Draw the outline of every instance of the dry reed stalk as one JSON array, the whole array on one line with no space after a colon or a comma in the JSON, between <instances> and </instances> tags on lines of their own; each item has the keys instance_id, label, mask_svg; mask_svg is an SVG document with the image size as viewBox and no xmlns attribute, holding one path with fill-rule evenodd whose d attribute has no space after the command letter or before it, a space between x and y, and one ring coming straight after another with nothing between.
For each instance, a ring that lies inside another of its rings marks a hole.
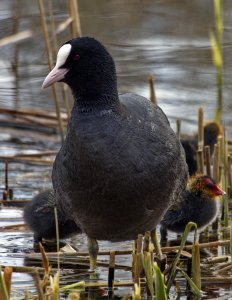
<instances>
[{"instance_id":1,"label":"dry reed stalk","mask_svg":"<svg viewBox=\"0 0 232 300\"><path fill-rule=\"evenodd\" d=\"M157 104L157 100L155 92L155 76L150 75L148 79L149 79L150 93L150 99L152 103Z\"/></svg>"},{"instance_id":2,"label":"dry reed stalk","mask_svg":"<svg viewBox=\"0 0 232 300\"><path fill-rule=\"evenodd\" d=\"M31 37L35 34L30 30L24 30L24 31L16 33L4 38L0 39L0 47L1 47L14 43L20 42L26 39L32 38Z\"/></svg>"},{"instance_id":3,"label":"dry reed stalk","mask_svg":"<svg viewBox=\"0 0 232 300\"><path fill-rule=\"evenodd\" d=\"M199 246L200 249L207 248L211 248L221 246L225 246L230 244L230 240L225 240L221 241L218 241L206 243L200 243ZM161 248L163 252L168 253L166 252L170 252L174 250L179 250L180 247L178 246L172 246L170 247L163 247ZM193 245L188 245L184 247L183 250L192 250Z\"/></svg>"},{"instance_id":4,"label":"dry reed stalk","mask_svg":"<svg viewBox=\"0 0 232 300\"><path fill-rule=\"evenodd\" d=\"M220 145L216 144L214 146L214 150L213 167L213 178L217 184L218 182L219 184L220 179L219 164L219 146Z\"/></svg>"},{"instance_id":5,"label":"dry reed stalk","mask_svg":"<svg viewBox=\"0 0 232 300\"><path fill-rule=\"evenodd\" d=\"M9 298L10 298L11 290L11 284L12 274L13 272L12 267L8 267L8 266L4 268L4 274L3 274L5 282L6 288Z\"/></svg>"},{"instance_id":6,"label":"dry reed stalk","mask_svg":"<svg viewBox=\"0 0 232 300\"><path fill-rule=\"evenodd\" d=\"M203 150L204 146L204 111L203 107L200 107L198 111L198 150Z\"/></svg>"},{"instance_id":7,"label":"dry reed stalk","mask_svg":"<svg viewBox=\"0 0 232 300\"><path fill-rule=\"evenodd\" d=\"M231 253L230 259L231 265L232 263L232 218L230 215L230 255Z\"/></svg>"},{"instance_id":8,"label":"dry reed stalk","mask_svg":"<svg viewBox=\"0 0 232 300\"><path fill-rule=\"evenodd\" d=\"M56 30L56 34L58 34L64 31L69 27L70 27L71 24L73 20L73 19L71 16L64 21L57 25Z\"/></svg>"},{"instance_id":9,"label":"dry reed stalk","mask_svg":"<svg viewBox=\"0 0 232 300\"><path fill-rule=\"evenodd\" d=\"M181 134L181 121L182 120L178 119L176 121L176 134L179 140L180 140Z\"/></svg>"},{"instance_id":10,"label":"dry reed stalk","mask_svg":"<svg viewBox=\"0 0 232 300\"><path fill-rule=\"evenodd\" d=\"M150 232L148 231L146 232L145 233L143 243L143 252L149 252L150 238Z\"/></svg>"},{"instance_id":11,"label":"dry reed stalk","mask_svg":"<svg viewBox=\"0 0 232 300\"><path fill-rule=\"evenodd\" d=\"M110 253L109 263L108 280L108 297L110 298L112 297L114 281L115 265L115 253L116 252L112 251Z\"/></svg>"},{"instance_id":12,"label":"dry reed stalk","mask_svg":"<svg viewBox=\"0 0 232 300\"><path fill-rule=\"evenodd\" d=\"M230 244L230 240L221 240L212 242L204 243L199 243L200 250L202 248L211 248L221 246L225 246ZM65 259L67 259L66 257L86 257L90 254L87 252L68 253L59 252L60 256L61 257L65 257ZM169 247L161 247L161 251L166 253L174 250L179 250L180 246L171 246ZM115 250L115 255L130 255L132 254L132 250ZM99 251L97 256L106 255L110 255L110 251ZM28 257L34 258L39 257L40 254L33 253L31 254L27 254L27 258ZM57 255L57 252L50 252L46 254L49 258L49 259L53 256ZM183 250L190 250L192 249L192 245L188 245L183 248Z\"/></svg>"},{"instance_id":13,"label":"dry reed stalk","mask_svg":"<svg viewBox=\"0 0 232 300\"><path fill-rule=\"evenodd\" d=\"M79 12L78 5L78 1L76 0L70 0L68 1L69 9L69 13L72 18L71 28L71 32L72 38L81 37L81 28Z\"/></svg>"},{"instance_id":14,"label":"dry reed stalk","mask_svg":"<svg viewBox=\"0 0 232 300\"><path fill-rule=\"evenodd\" d=\"M94 287L92 288L97 287L95 288L100 287L106 287L108 286L108 282L106 281L99 281L95 282L85 282L85 288ZM126 281L115 281L114 283L114 287L124 287L129 286L127 287L134 286L134 282L129 280L124 280ZM141 286L145 286L147 284L143 281L141 281L140 284Z\"/></svg>"},{"instance_id":15,"label":"dry reed stalk","mask_svg":"<svg viewBox=\"0 0 232 300\"><path fill-rule=\"evenodd\" d=\"M38 271L37 272L37 267L36 269L35 267L33 276L35 285L38 295L38 300L44 300L44 296L41 286L41 284Z\"/></svg>"},{"instance_id":16,"label":"dry reed stalk","mask_svg":"<svg viewBox=\"0 0 232 300\"><path fill-rule=\"evenodd\" d=\"M222 196L223 202L223 218L224 226L227 227L228 227L229 223L229 205L228 201L230 193L230 188L228 191L228 169L227 165L228 159L228 146L225 135L225 129L224 132L222 140L222 154L221 161L223 173L222 182L224 191L226 191L226 194ZM229 194L228 192L229 190Z\"/></svg>"},{"instance_id":17,"label":"dry reed stalk","mask_svg":"<svg viewBox=\"0 0 232 300\"><path fill-rule=\"evenodd\" d=\"M217 270L217 273L223 273L227 271L231 271L232 269L232 267L231 262L226 266L224 267L219 270Z\"/></svg>"},{"instance_id":18,"label":"dry reed stalk","mask_svg":"<svg viewBox=\"0 0 232 300\"><path fill-rule=\"evenodd\" d=\"M42 255L42 259L43 265L45 271L45 275L49 275L50 271L49 261L44 248L41 243L39 243L39 247L41 255Z\"/></svg>"},{"instance_id":19,"label":"dry reed stalk","mask_svg":"<svg viewBox=\"0 0 232 300\"><path fill-rule=\"evenodd\" d=\"M53 128L55 127L56 129L57 125L57 121L55 120L41 119L43 118L38 119L31 116L27 116L22 115L18 116L17 115L17 120L15 120L16 125L32 125L30 126L37 125L43 127ZM24 121L26 122L23 122Z\"/></svg>"},{"instance_id":20,"label":"dry reed stalk","mask_svg":"<svg viewBox=\"0 0 232 300\"><path fill-rule=\"evenodd\" d=\"M208 146L204 146L205 158L206 170L206 174L211 177L212 176L211 173L211 162L210 147Z\"/></svg>"},{"instance_id":21,"label":"dry reed stalk","mask_svg":"<svg viewBox=\"0 0 232 300\"><path fill-rule=\"evenodd\" d=\"M23 223L21 224L10 225L2 226L0 228L0 232L6 232L8 230L17 230L23 226L25 226L25 224ZM3 204L7 202L5 201L0 201L0 203L4 203ZM10 203L13 202L14 204L14 201L10 201ZM29 204L29 201L28 202Z\"/></svg>"},{"instance_id":22,"label":"dry reed stalk","mask_svg":"<svg viewBox=\"0 0 232 300\"><path fill-rule=\"evenodd\" d=\"M226 262L222 263L217 267L217 270L220 270L228 266L231 266L231 261Z\"/></svg>"},{"instance_id":23,"label":"dry reed stalk","mask_svg":"<svg viewBox=\"0 0 232 300\"><path fill-rule=\"evenodd\" d=\"M30 157L23 157L17 156L19 157L4 156L0 156L0 161L5 161L6 157L9 162L19 162L30 163L53 164L54 160L53 158L53 160L36 158Z\"/></svg>"},{"instance_id":24,"label":"dry reed stalk","mask_svg":"<svg viewBox=\"0 0 232 300\"><path fill-rule=\"evenodd\" d=\"M46 21L45 12L43 2L43 0L37 0L38 7L39 7L41 22L42 29L44 37L45 44L47 52L49 69L51 72L53 65L52 53L51 49L48 35L48 31ZM52 85L52 89L53 97L55 105L58 123L59 123L59 127L62 143L64 140L64 130L63 123L60 112L60 106L58 98L57 90L55 85Z\"/></svg>"},{"instance_id":25,"label":"dry reed stalk","mask_svg":"<svg viewBox=\"0 0 232 300\"><path fill-rule=\"evenodd\" d=\"M53 150L49 151L41 151L37 153L18 153L10 157L14 158L21 157L19 158L26 157L41 157L45 156L56 155L57 153L57 151Z\"/></svg>"},{"instance_id":26,"label":"dry reed stalk","mask_svg":"<svg viewBox=\"0 0 232 300\"><path fill-rule=\"evenodd\" d=\"M7 200L9 199L9 195L8 182L8 160L5 160L5 188L3 192L3 200Z\"/></svg>"},{"instance_id":27,"label":"dry reed stalk","mask_svg":"<svg viewBox=\"0 0 232 300\"><path fill-rule=\"evenodd\" d=\"M204 174L204 159L203 150L197 150L197 173L202 174Z\"/></svg>"},{"instance_id":28,"label":"dry reed stalk","mask_svg":"<svg viewBox=\"0 0 232 300\"><path fill-rule=\"evenodd\" d=\"M221 277L217 276L218 277L202 277L202 283L203 285L212 284L227 284L232 283L232 277L223 277L225 276ZM228 297L227 299L229 299Z\"/></svg>"},{"instance_id":29,"label":"dry reed stalk","mask_svg":"<svg viewBox=\"0 0 232 300\"><path fill-rule=\"evenodd\" d=\"M136 244L135 262L134 280L134 283L138 285L139 287L140 281L140 276L143 269L142 264L142 242L143 236L140 234L138 234L138 236Z\"/></svg>"},{"instance_id":30,"label":"dry reed stalk","mask_svg":"<svg viewBox=\"0 0 232 300\"><path fill-rule=\"evenodd\" d=\"M49 112L41 110L16 109L2 108L0 108L0 114L20 115L25 115L29 116L40 117L46 119L50 119L57 120L57 116L52 112ZM63 120L67 120L67 116L66 113L61 113L61 117Z\"/></svg>"},{"instance_id":31,"label":"dry reed stalk","mask_svg":"<svg viewBox=\"0 0 232 300\"><path fill-rule=\"evenodd\" d=\"M232 187L232 181L231 166L231 157L228 153L227 160L227 170L228 174L227 172L228 180L228 186L231 187Z\"/></svg>"},{"instance_id":32,"label":"dry reed stalk","mask_svg":"<svg viewBox=\"0 0 232 300\"><path fill-rule=\"evenodd\" d=\"M2 265L3 268L7 268L7 267L11 268L14 273L28 273L33 274L35 271L35 267L31 267L19 266L6 266ZM45 269L40 267L36 267L37 272L41 273L39 274L44 274ZM53 270L53 273L56 269L53 268L52 272Z\"/></svg>"},{"instance_id":33,"label":"dry reed stalk","mask_svg":"<svg viewBox=\"0 0 232 300\"><path fill-rule=\"evenodd\" d=\"M207 260L208 263L213 263L211 264L217 263L228 262L229 257L224 255L222 256L213 257Z\"/></svg>"},{"instance_id":34,"label":"dry reed stalk","mask_svg":"<svg viewBox=\"0 0 232 300\"><path fill-rule=\"evenodd\" d=\"M58 50L58 45L57 41L56 32L55 18L54 18L52 2L53 1L49 0L48 4L49 8L50 21L51 33L54 49L53 49L56 54ZM67 90L66 88L65 90L65 85L63 82L61 85L61 89L64 102L65 108L66 108L67 116L70 117L70 109L68 101Z\"/></svg>"},{"instance_id":35,"label":"dry reed stalk","mask_svg":"<svg viewBox=\"0 0 232 300\"><path fill-rule=\"evenodd\" d=\"M63 258L64 260L63 262L61 259L61 263L66 263L70 265L76 265L78 264L82 266L87 267L89 266L89 259L87 255L83 257L84 256L77 256L77 254L73 255L73 253L71 253L67 255L62 255L64 254L63 252L59 252L60 258ZM57 252L52 252L54 253L47 253L47 255L49 258L50 262L57 262ZM115 264L115 268L117 269L121 269L129 271L131 271L132 267L128 266L129 265ZM26 257L36 259L41 260L41 256L36 253L30 253L32 254L27 254ZM97 266L109 268L109 264L106 262L102 261L97 261L96 264ZM109 255L110 253L108 252L107 254Z\"/></svg>"},{"instance_id":36,"label":"dry reed stalk","mask_svg":"<svg viewBox=\"0 0 232 300\"><path fill-rule=\"evenodd\" d=\"M2 272L1 265L0 267L0 300L9 300L9 296L7 290L5 280Z\"/></svg>"}]
</instances>

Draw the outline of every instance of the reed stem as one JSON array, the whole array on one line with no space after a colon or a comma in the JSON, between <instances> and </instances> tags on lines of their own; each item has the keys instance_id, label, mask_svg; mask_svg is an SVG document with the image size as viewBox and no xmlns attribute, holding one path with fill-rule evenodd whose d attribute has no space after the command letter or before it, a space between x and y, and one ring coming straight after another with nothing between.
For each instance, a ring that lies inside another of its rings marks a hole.
<instances>
[{"instance_id":1,"label":"reed stem","mask_svg":"<svg viewBox=\"0 0 232 300\"><path fill-rule=\"evenodd\" d=\"M151 102L155 104L155 105L157 104L157 100L155 92L155 76L151 76L153 75L149 76L149 80L150 92L150 98Z\"/></svg>"},{"instance_id":2,"label":"reed stem","mask_svg":"<svg viewBox=\"0 0 232 300\"><path fill-rule=\"evenodd\" d=\"M210 146L204 146L205 158L206 170L206 174L211 177L212 176L211 173L211 159L210 150Z\"/></svg>"},{"instance_id":3,"label":"reed stem","mask_svg":"<svg viewBox=\"0 0 232 300\"><path fill-rule=\"evenodd\" d=\"M202 150L203 152L204 144L204 111L203 107L200 107L198 111L198 150Z\"/></svg>"},{"instance_id":4,"label":"reed stem","mask_svg":"<svg viewBox=\"0 0 232 300\"><path fill-rule=\"evenodd\" d=\"M53 66L52 51L50 45L49 39L47 26L46 21L46 16L44 7L43 0L37 0L38 7L40 12L41 24L43 32L46 49L47 52L49 69L51 71ZM64 131L63 122L61 116L60 106L58 98L57 90L55 85L52 85L52 92L55 105L57 118L59 126L60 133L62 142L64 141Z\"/></svg>"}]
</instances>

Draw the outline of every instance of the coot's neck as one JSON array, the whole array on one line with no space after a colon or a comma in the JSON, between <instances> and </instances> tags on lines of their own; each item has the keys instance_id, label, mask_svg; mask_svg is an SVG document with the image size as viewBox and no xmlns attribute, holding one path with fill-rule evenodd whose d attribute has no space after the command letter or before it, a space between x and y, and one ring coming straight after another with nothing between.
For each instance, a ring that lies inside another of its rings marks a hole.
<instances>
[{"instance_id":1,"label":"coot's neck","mask_svg":"<svg viewBox=\"0 0 232 300\"><path fill-rule=\"evenodd\" d=\"M74 105L76 109L80 112L101 111L114 111L116 112L120 110L120 105L117 88L116 79L114 78L107 78L107 80L95 80L92 78L83 84L77 85L77 87L71 87L74 99Z\"/></svg>"}]
</instances>

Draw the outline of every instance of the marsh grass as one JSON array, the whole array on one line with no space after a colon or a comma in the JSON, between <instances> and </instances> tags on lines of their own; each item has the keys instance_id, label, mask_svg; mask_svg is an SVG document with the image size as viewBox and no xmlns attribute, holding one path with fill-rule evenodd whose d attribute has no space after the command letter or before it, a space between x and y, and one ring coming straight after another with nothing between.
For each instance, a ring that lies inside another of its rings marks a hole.
<instances>
[{"instance_id":1,"label":"marsh grass","mask_svg":"<svg viewBox=\"0 0 232 300\"><path fill-rule=\"evenodd\" d=\"M195 231L195 236L194 240L196 240L197 229L197 225L195 223L191 222L189 222L186 227L184 233L183 233L179 249L177 254L173 262L172 261L171 271L168 277L167 286L167 294L169 294L170 290L177 272L177 265L179 262L181 254L181 252L184 248L185 244L187 240L188 235L192 228L193 227ZM200 289L198 292L200 293Z\"/></svg>"}]
</instances>

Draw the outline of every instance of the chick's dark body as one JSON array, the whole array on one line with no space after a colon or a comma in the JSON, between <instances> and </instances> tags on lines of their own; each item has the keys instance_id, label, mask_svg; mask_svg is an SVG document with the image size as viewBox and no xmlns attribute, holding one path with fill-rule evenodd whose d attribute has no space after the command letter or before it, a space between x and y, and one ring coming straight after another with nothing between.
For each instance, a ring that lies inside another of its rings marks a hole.
<instances>
[{"instance_id":1,"label":"chick's dark body","mask_svg":"<svg viewBox=\"0 0 232 300\"><path fill-rule=\"evenodd\" d=\"M193 222L197 224L198 231L200 230L210 223L216 218L218 211L218 205L217 200L212 200L212 198L206 196L202 196L199 194L194 194L190 191L186 190L181 195L180 203L179 208L175 209L169 209L164 216L161 222L161 232L165 230L170 230L175 232L180 233L184 232L186 226L189 222Z\"/></svg>"},{"instance_id":2,"label":"chick's dark body","mask_svg":"<svg viewBox=\"0 0 232 300\"><path fill-rule=\"evenodd\" d=\"M34 233L34 238L35 242L42 241L42 238L49 239L56 239L56 227L54 207L55 207L55 198L53 190L46 190L41 192L33 198L31 202L25 207L24 212L24 219L26 223ZM59 210L57 212L58 220L59 238L66 238L72 235L76 234L81 233L80 229L73 220L71 220Z\"/></svg>"},{"instance_id":3,"label":"chick's dark body","mask_svg":"<svg viewBox=\"0 0 232 300\"><path fill-rule=\"evenodd\" d=\"M101 109L97 106L89 110L80 109L79 104L74 105L68 126L67 137L55 161L53 171L53 183L59 208L72 218L89 237L101 240L121 241L135 238L138 234L155 228L166 210L177 198L186 185L187 173L183 151L181 146L170 126L166 117L159 107L155 106L146 99L140 96L132 94L120 95L120 104L117 109Z\"/></svg>"}]
</instances>

